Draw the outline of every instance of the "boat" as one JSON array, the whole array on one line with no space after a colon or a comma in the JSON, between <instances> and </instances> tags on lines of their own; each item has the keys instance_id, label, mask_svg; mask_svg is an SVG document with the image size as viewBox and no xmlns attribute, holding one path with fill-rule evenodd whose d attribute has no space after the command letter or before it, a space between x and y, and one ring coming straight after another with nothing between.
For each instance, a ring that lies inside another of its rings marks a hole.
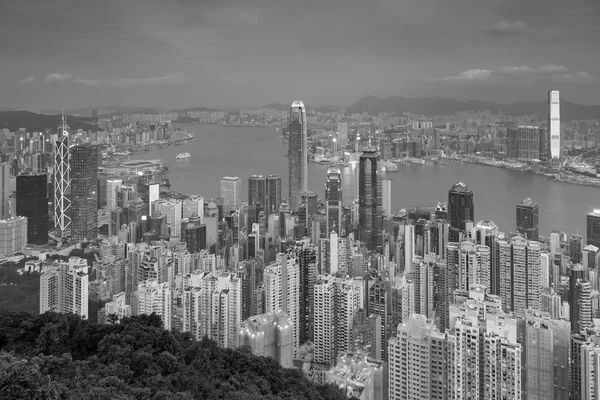
<instances>
[{"instance_id":1,"label":"boat","mask_svg":"<svg viewBox=\"0 0 600 400\"><path fill-rule=\"evenodd\" d=\"M398 166L392 162L388 161L384 161L383 163L382 161L382 170L385 172L398 172Z\"/></svg>"},{"instance_id":2,"label":"boat","mask_svg":"<svg viewBox=\"0 0 600 400\"><path fill-rule=\"evenodd\" d=\"M176 159L180 160L181 159L186 159L190 157L191 157L190 153L184 152L185 153L181 153L176 156Z\"/></svg>"}]
</instances>

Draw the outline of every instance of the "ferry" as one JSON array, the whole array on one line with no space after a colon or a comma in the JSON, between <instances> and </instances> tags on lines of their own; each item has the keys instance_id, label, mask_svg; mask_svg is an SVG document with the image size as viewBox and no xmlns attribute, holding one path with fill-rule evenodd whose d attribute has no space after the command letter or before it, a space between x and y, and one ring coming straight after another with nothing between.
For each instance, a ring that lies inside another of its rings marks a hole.
<instances>
[{"instance_id":1,"label":"ferry","mask_svg":"<svg viewBox=\"0 0 600 400\"><path fill-rule=\"evenodd\" d=\"M392 162L388 161L384 161L383 163L382 161L382 168L383 172L398 172L398 166Z\"/></svg>"},{"instance_id":2,"label":"ferry","mask_svg":"<svg viewBox=\"0 0 600 400\"><path fill-rule=\"evenodd\" d=\"M180 160L181 159L186 159L190 157L191 157L190 153L184 152L185 153L181 153L176 156L176 159Z\"/></svg>"}]
</instances>

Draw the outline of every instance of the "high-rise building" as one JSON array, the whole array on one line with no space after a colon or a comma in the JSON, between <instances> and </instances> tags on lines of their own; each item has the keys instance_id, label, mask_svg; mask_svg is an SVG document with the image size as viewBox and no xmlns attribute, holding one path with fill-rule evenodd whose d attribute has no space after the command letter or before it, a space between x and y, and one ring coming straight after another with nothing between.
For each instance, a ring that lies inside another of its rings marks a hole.
<instances>
[{"instance_id":1,"label":"high-rise building","mask_svg":"<svg viewBox=\"0 0 600 400\"><path fill-rule=\"evenodd\" d=\"M586 241L587 239L587 245L593 245L600 248L600 209L594 209L593 211L587 214L586 226L587 230Z\"/></svg>"},{"instance_id":2,"label":"high-rise building","mask_svg":"<svg viewBox=\"0 0 600 400\"><path fill-rule=\"evenodd\" d=\"M49 311L63 313L74 313L86 319L88 318L88 268L87 261L78 257L70 257L68 262L61 262L57 261L45 271L40 277L40 314Z\"/></svg>"},{"instance_id":3,"label":"high-rise building","mask_svg":"<svg viewBox=\"0 0 600 400\"><path fill-rule=\"evenodd\" d=\"M260 204L264 209L267 205L267 181L265 177L261 175L251 175L248 180L248 204L251 206Z\"/></svg>"},{"instance_id":4,"label":"high-rise building","mask_svg":"<svg viewBox=\"0 0 600 400\"><path fill-rule=\"evenodd\" d=\"M27 218L23 217L14 217L6 219L0 219L0 257L4 257L11 254L22 251L26 247L27 241Z\"/></svg>"},{"instance_id":5,"label":"high-rise building","mask_svg":"<svg viewBox=\"0 0 600 400\"><path fill-rule=\"evenodd\" d=\"M341 172L338 168L330 168L327 172L325 197L326 215L327 223L325 235L329 238L330 233L335 231L341 236L343 205L343 198Z\"/></svg>"},{"instance_id":6,"label":"high-rise building","mask_svg":"<svg viewBox=\"0 0 600 400\"><path fill-rule=\"evenodd\" d=\"M223 200L223 206L229 209L241 206L241 181L239 177L235 176L226 176L221 179L221 197Z\"/></svg>"},{"instance_id":7,"label":"high-rise building","mask_svg":"<svg viewBox=\"0 0 600 400\"><path fill-rule=\"evenodd\" d=\"M9 205L11 192L10 189L10 163L0 163L0 219L6 219L10 217L9 212Z\"/></svg>"},{"instance_id":8,"label":"high-rise building","mask_svg":"<svg viewBox=\"0 0 600 400\"><path fill-rule=\"evenodd\" d=\"M392 180L386 178L382 180L382 213L385 218L390 218L392 215L392 198L391 194L392 186Z\"/></svg>"},{"instance_id":9,"label":"high-rise building","mask_svg":"<svg viewBox=\"0 0 600 400\"><path fill-rule=\"evenodd\" d=\"M155 209L159 211L162 214L167 216L167 221L170 227L170 237L181 237L181 225L182 205L182 201L177 199L164 199L156 201L155 205ZM202 218L199 219L202 221Z\"/></svg>"},{"instance_id":10,"label":"high-rise building","mask_svg":"<svg viewBox=\"0 0 600 400\"><path fill-rule=\"evenodd\" d=\"M279 311L260 315L252 316L246 321L242 322L239 333L240 337L239 341L240 345L249 345L254 355L259 356L269 357L275 360L284 368L293 368L293 328L289 319L285 313Z\"/></svg>"},{"instance_id":11,"label":"high-rise building","mask_svg":"<svg viewBox=\"0 0 600 400\"><path fill-rule=\"evenodd\" d=\"M538 227L539 223L539 213L538 204L530 198L526 198L521 203L517 205L516 212L516 216L517 232L523 235L529 240L537 241L539 237L539 231Z\"/></svg>"},{"instance_id":12,"label":"high-rise building","mask_svg":"<svg viewBox=\"0 0 600 400\"><path fill-rule=\"evenodd\" d=\"M289 203L292 210L295 211L300 207L301 201L301 194L308 191L307 180L308 176L307 131L307 119L305 105L300 101L296 101L291 104L288 130L289 136L288 161L289 167Z\"/></svg>"},{"instance_id":13,"label":"high-rise building","mask_svg":"<svg viewBox=\"0 0 600 400\"><path fill-rule=\"evenodd\" d=\"M537 126L520 126L515 129L508 129L507 134L507 157L509 158L523 160L539 160L543 158L543 154L544 139L543 141L544 131Z\"/></svg>"},{"instance_id":14,"label":"high-rise building","mask_svg":"<svg viewBox=\"0 0 600 400\"><path fill-rule=\"evenodd\" d=\"M366 244L367 250L380 250L382 243L382 227L383 223L382 208L382 200L381 177L379 169L379 154L375 149L370 149L363 152L360 157L359 164L359 240Z\"/></svg>"},{"instance_id":15,"label":"high-rise building","mask_svg":"<svg viewBox=\"0 0 600 400\"><path fill-rule=\"evenodd\" d=\"M53 203L54 209L54 228L57 234L61 239L70 236L71 226L71 174L70 159L69 136L65 120L63 115L62 125L59 134L59 138L54 145L54 169L53 167L54 179L53 185L54 191L54 199Z\"/></svg>"},{"instance_id":16,"label":"high-rise building","mask_svg":"<svg viewBox=\"0 0 600 400\"><path fill-rule=\"evenodd\" d=\"M168 282L159 283L158 279L148 279L138 283L137 291L135 296L136 300L133 308L135 315L150 315L154 313L160 316L165 330L170 330L172 327L172 293Z\"/></svg>"},{"instance_id":17,"label":"high-rise building","mask_svg":"<svg viewBox=\"0 0 600 400\"><path fill-rule=\"evenodd\" d=\"M548 92L548 132L550 140L550 155L552 159L561 159L561 129L560 122L561 124L560 115L560 95L558 90L552 90Z\"/></svg>"},{"instance_id":18,"label":"high-rise building","mask_svg":"<svg viewBox=\"0 0 600 400\"><path fill-rule=\"evenodd\" d=\"M334 347L335 342L334 335L334 328L335 316L334 311L336 278L329 276L319 276L315 282L314 291L314 362L332 365L335 358Z\"/></svg>"},{"instance_id":19,"label":"high-rise building","mask_svg":"<svg viewBox=\"0 0 600 400\"><path fill-rule=\"evenodd\" d=\"M27 244L44 245L48 243L48 224L49 220L48 211L48 188L47 175L43 174L38 175L28 174L24 174L17 177L16 181L17 185L16 196L16 214L27 218Z\"/></svg>"},{"instance_id":20,"label":"high-rise building","mask_svg":"<svg viewBox=\"0 0 600 400\"><path fill-rule=\"evenodd\" d=\"M98 208L97 187L99 158L98 148L90 144L83 144L75 146L70 149L71 153L70 161L71 173L71 206L70 210L71 220L71 237L76 240L96 240L98 231Z\"/></svg>"},{"instance_id":21,"label":"high-rise building","mask_svg":"<svg viewBox=\"0 0 600 400\"><path fill-rule=\"evenodd\" d=\"M269 214L274 214L278 213L282 200L281 176L276 174L272 174L266 177L266 188L267 194L266 203L266 209Z\"/></svg>"},{"instance_id":22,"label":"high-rise building","mask_svg":"<svg viewBox=\"0 0 600 400\"><path fill-rule=\"evenodd\" d=\"M600 344L596 343L587 343L581 345L580 349L581 353L581 399L596 399L600 398Z\"/></svg>"},{"instance_id":23,"label":"high-rise building","mask_svg":"<svg viewBox=\"0 0 600 400\"><path fill-rule=\"evenodd\" d=\"M570 311L571 329L572 333L579 333L593 326L591 304L591 286L589 281L586 277L586 272L581 264L577 264L572 267L569 282L569 299Z\"/></svg>"},{"instance_id":24,"label":"high-rise building","mask_svg":"<svg viewBox=\"0 0 600 400\"><path fill-rule=\"evenodd\" d=\"M110 209L117 208L117 194L119 189L123 183L121 179L108 179L107 182L107 200L106 198L107 208Z\"/></svg>"},{"instance_id":25,"label":"high-rise building","mask_svg":"<svg viewBox=\"0 0 600 400\"><path fill-rule=\"evenodd\" d=\"M460 237L460 232L465 232L467 223L469 221L474 222L474 215L473 192L469 189L467 185L462 182L458 182L448 191L448 211L450 226L450 241L454 242L458 242Z\"/></svg>"}]
</instances>

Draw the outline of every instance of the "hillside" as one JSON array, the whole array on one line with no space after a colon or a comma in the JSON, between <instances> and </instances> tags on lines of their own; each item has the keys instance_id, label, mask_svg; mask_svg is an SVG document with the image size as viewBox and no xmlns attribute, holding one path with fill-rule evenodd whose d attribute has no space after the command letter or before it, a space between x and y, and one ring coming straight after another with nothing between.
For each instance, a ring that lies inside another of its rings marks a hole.
<instances>
[{"instance_id":1,"label":"hillside","mask_svg":"<svg viewBox=\"0 0 600 400\"><path fill-rule=\"evenodd\" d=\"M162 330L160 318L155 315L132 317L116 325L95 325L72 315L48 313L41 315L1 312L0 317L0 398L93 399L229 399L233 400L284 399L341 399L345 399L344 394L332 386L317 386L308 381L299 370L281 368L274 360L253 356L247 347L234 350L218 348L215 342L208 340L194 342L188 334L177 334Z\"/></svg>"},{"instance_id":2,"label":"hillside","mask_svg":"<svg viewBox=\"0 0 600 400\"><path fill-rule=\"evenodd\" d=\"M496 114L500 111L504 114L512 116L535 115L542 119L547 115L547 105L546 101L536 102L522 102L507 104L492 103L473 100L465 102L447 98L433 97L416 98L394 97L382 98L371 96L367 96L360 99L346 109L346 114L367 112L372 115L382 112L395 111L399 114L407 112L429 116L438 115L452 115L462 111L482 112L488 110ZM562 99L561 104L561 116L563 120L582 119L600 119L600 106L590 106L575 104Z\"/></svg>"},{"instance_id":3,"label":"hillside","mask_svg":"<svg viewBox=\"0 0 600 400\"><path fill-rule=\"evenodd\" d=\"M56 132L61 122L61 115L47 115L39 114L27 111L4 111L0 113L0 129L6 128L13 132L17 131L21 128L25 128L29 132L41 132L49 128L54 132ZM91 124L91 118L84 118L67 116L67 122L72 131L82 129L85 131L97 131L97 127Z\"/></svg>"}]
</instances>

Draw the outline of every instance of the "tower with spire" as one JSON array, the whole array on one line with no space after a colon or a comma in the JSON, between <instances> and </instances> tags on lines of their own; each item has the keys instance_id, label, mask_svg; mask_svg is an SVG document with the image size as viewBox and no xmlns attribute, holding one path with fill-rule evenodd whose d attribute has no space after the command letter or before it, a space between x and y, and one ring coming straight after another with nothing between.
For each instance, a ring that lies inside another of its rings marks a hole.
<instances>
[{"instance_id":1,"label":"tower with spire","mask_svg":"<svg viewBox=\"0 0 600 400\"><path fill-rule=\"evenodd\" d=\"M54 146L54 183L54 199L53 203L55 232L57 236L63 239L69 236L71 223L70 209L71 203L71 178L70 159L69 136L67 124L63 110L62 114L61 125L59 128L59 137Z\"/></svg>"}]
</instances>

